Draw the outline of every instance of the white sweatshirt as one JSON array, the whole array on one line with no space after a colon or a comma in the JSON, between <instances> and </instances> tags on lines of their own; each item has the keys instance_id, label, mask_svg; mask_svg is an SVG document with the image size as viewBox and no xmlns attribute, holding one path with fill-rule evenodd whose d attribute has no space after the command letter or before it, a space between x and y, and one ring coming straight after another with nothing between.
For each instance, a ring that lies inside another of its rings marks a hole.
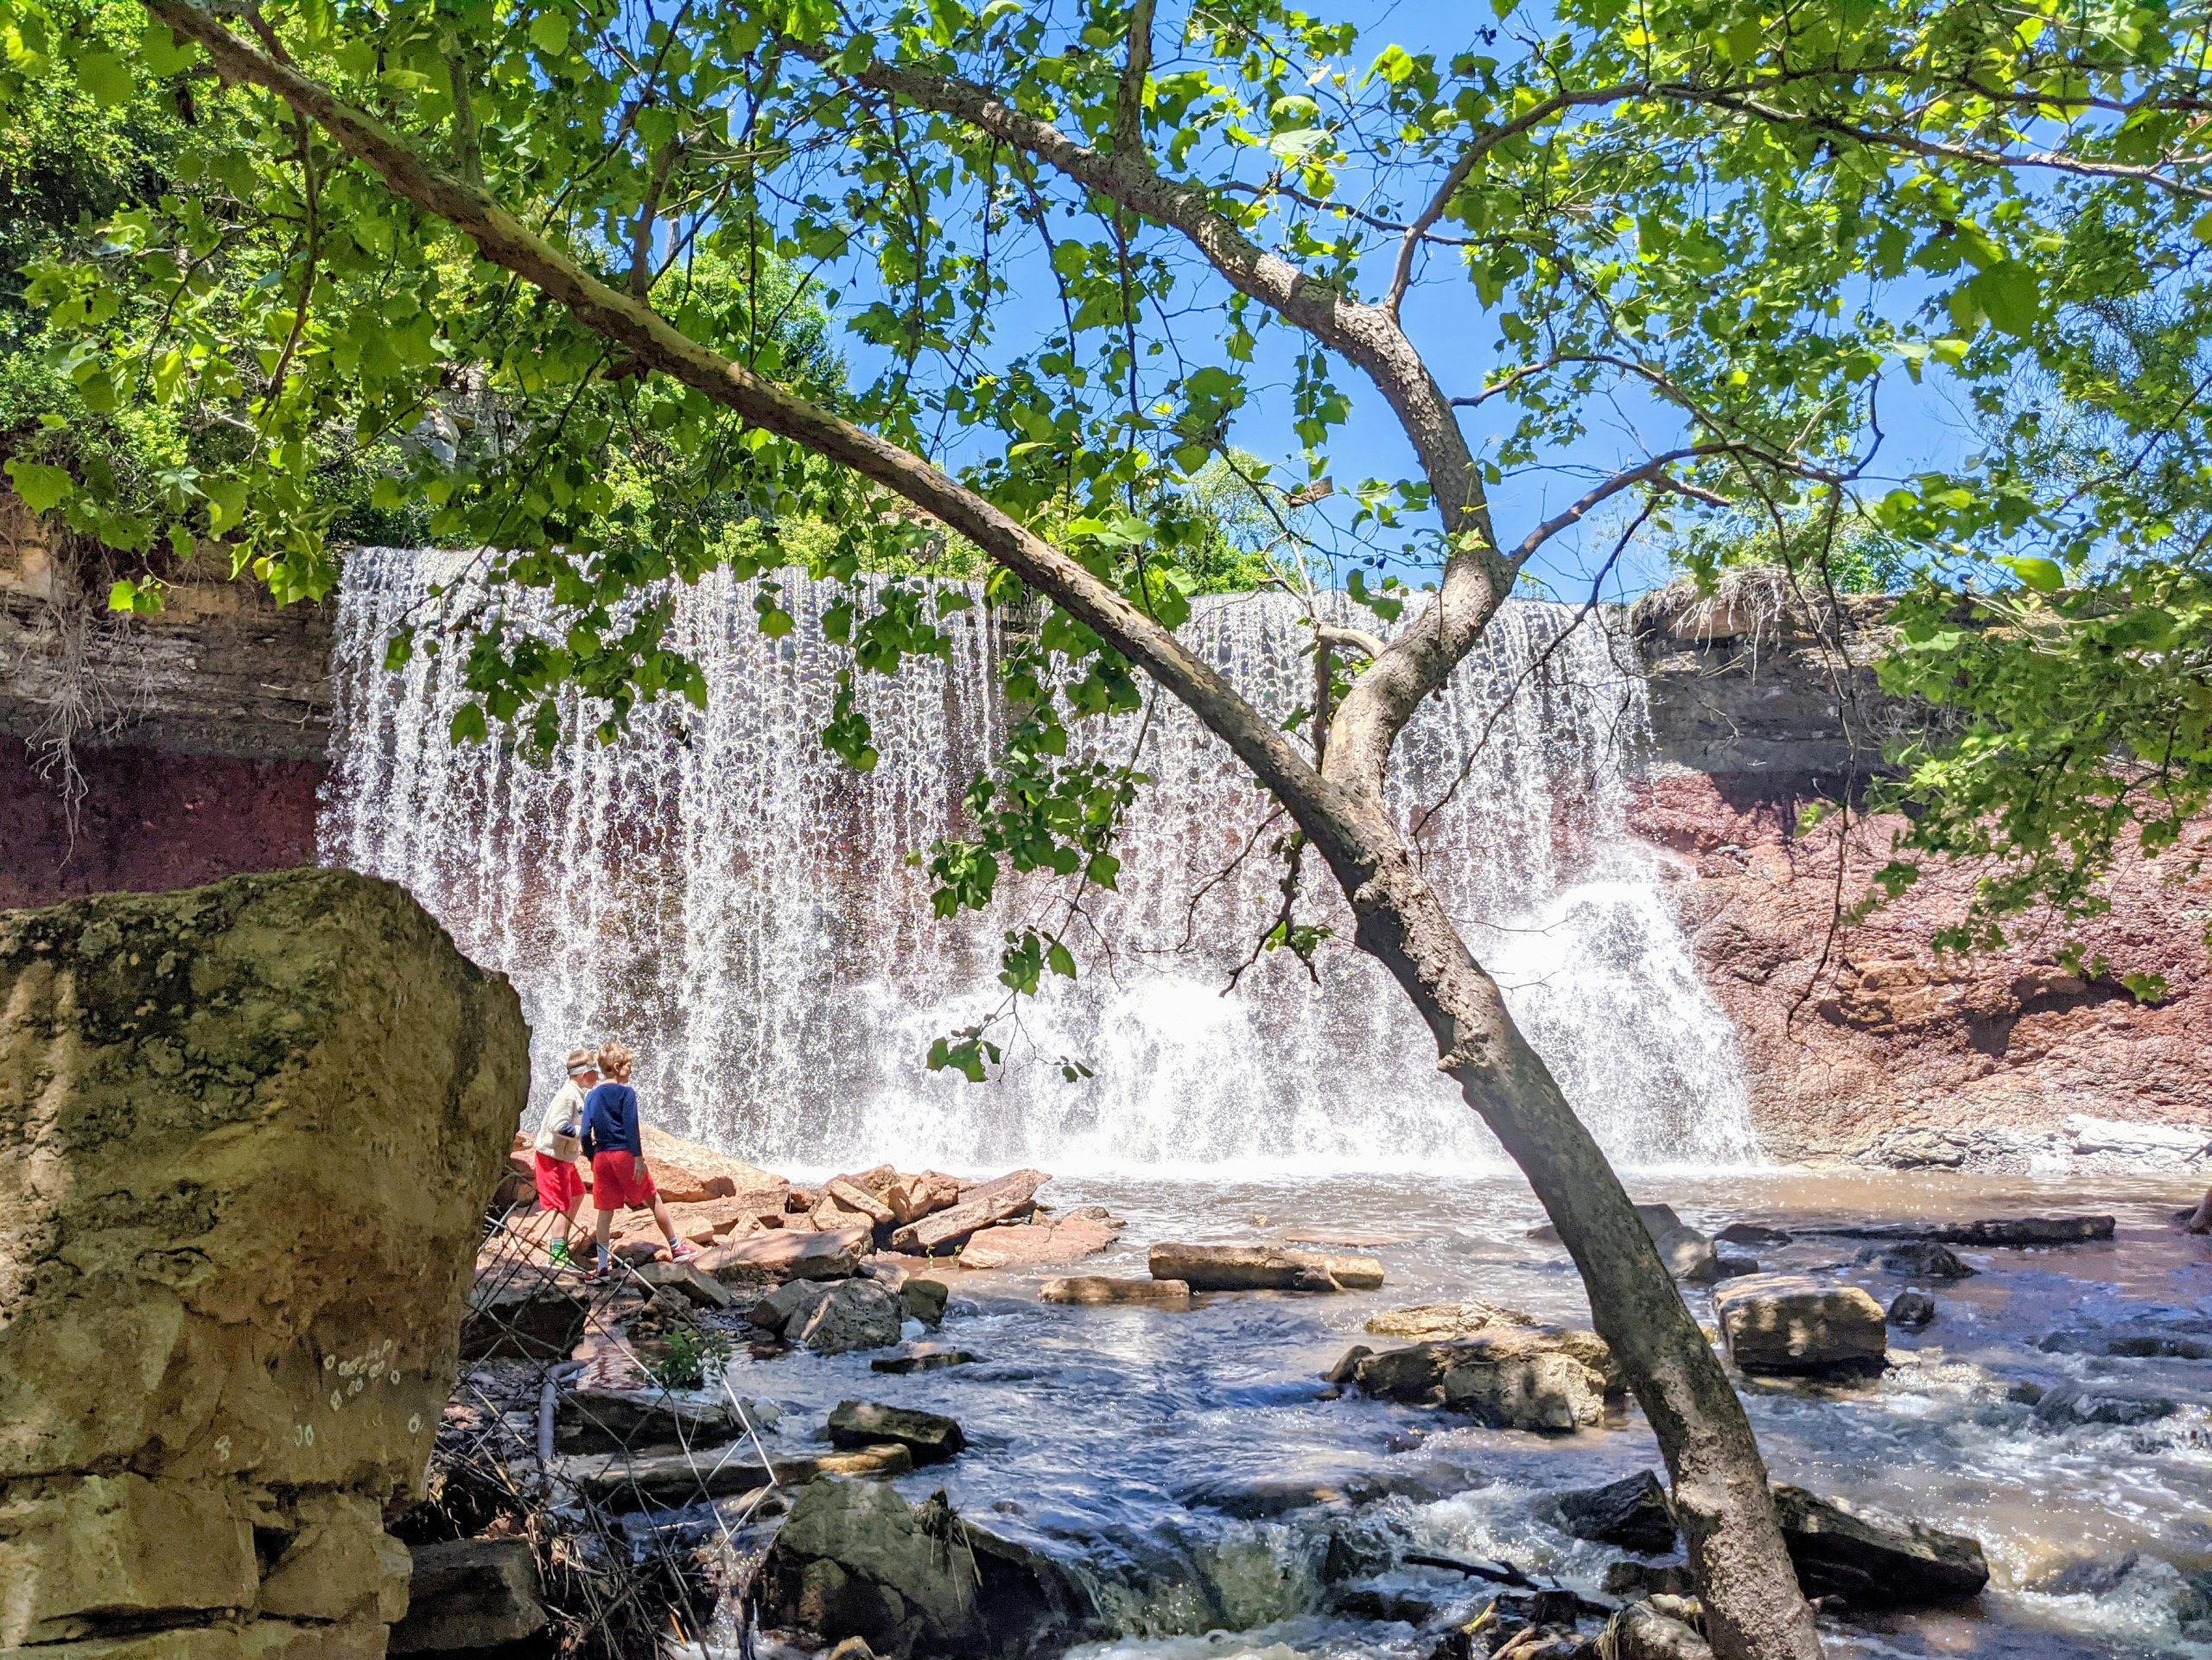
<instances>
[{"instance_id":1,"label":"white sweatshirt","mask_svg":"<svg viewBox=\"0 0 2212 1660\"><path fill-rule=\"evenodd\" d=\"M534 1143L537 1152L550 1158L563 1158L555 1141L556 1134L563 1130L580 1135L585 1094L573 1078L566 1080L548 1107ZM569 1153L568 1161L573 1161L580 1155Z\"/></svg>"}]
</instances>

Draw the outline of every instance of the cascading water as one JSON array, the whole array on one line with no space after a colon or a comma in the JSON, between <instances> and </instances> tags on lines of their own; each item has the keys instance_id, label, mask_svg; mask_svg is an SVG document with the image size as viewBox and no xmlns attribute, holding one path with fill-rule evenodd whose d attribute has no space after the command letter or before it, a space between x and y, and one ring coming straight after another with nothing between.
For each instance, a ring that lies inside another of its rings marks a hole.
<instances>
[{"instance_id":1,"label":"cascading water","mask_svg":"<svg viewBox=\"0 0 2212 1660\"><path fill-rule=\"evenodd\" d=\"M1003 1072L982 1086L922 1069L929 1041L998 1008L997 946L1007 927L1057 919L1043 886L1009 881L991 912L941 921L930 916L928 876L906 856L959 827L962 791L993 750L999 628L979 607L953 616L948 659L910 661L897 680L855 676L882 762L861 778L819 746L842 654L815 626L836 590L785 572L781 596L799 626L776 641L755 629L753 587L719 574L676 594L671 641L704 667L709 705L647 709L612 748L569 739L542 766L489 744L455 748L445 737L461 694L453 661L419 652L400 674L381 667L390 631L475 600L467 555L364 549L348 559L340 602L335 765L321 824L323 857L409 886L474 957L513 976L533 1025L543 1090L572 1045L617 1034L643 1051L639 1078L664 1123L764 1161L817 1166L882 1160L974 1167L1025 1159L1067 1168L1249 1162L1359 1168L1495 1163L1497 1147L1434 1069L1429 1036L1388 976L1349 945L1349 914L1316 860L1303 880L1299 916L1337 929L1312 978L1288 951L1262 952L1227 996L1221 989L1269 928L1281 900L1268 802L1217 741L1164 696L1148 716L1090 723L1085 741L1152 776L1122 836L1119 892L1090 896L1069 938L1084 972L1022 1006ZM1730 1030L1700 986L1649 857L1623 830L1628 777L1648 727L1643 683L1614 625L1560 607L1516 602L1401 741L1392 788L1407 822L1422 817L1426 867L1572 1099L1613 1158L1628 1164L1738 1162L1753 1151ZM1287 595L1202 601L1185 637L1264 708L1287 715L1311 684L1310 633ZM1061 1057L1084 1060L1094 1075L1065 1082ZM579 700L566 713L571 735L591 728Z\"/></svg>"}]
</instances>

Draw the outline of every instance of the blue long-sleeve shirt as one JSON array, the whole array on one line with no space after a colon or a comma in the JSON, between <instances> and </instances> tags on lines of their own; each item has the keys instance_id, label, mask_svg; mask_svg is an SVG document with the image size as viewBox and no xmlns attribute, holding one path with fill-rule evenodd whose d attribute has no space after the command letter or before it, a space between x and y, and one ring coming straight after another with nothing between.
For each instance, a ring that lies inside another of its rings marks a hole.
<instances>
[{"instance_id":1,"label":"blue long-sleeve shirt","mask_svg":"<svg viewBox=\"0 0 2212 1660\"><path fill-rule=\"evenodd\" d=\"M592 1090L585 1100L582 1126L583 1148L588 1154L625 1150L634 1157L642 1158L640 1114L636 1091L626 1084L603 1082Z\"/></svg>"}]
</instances>

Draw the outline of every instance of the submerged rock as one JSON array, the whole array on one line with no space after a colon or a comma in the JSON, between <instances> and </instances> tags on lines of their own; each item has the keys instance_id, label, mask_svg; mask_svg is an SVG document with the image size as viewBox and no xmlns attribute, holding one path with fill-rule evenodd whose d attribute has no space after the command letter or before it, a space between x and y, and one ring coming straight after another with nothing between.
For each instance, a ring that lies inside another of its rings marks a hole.
<instances>
[{"instance_id":1,"label":"submerged rock","mask_svg":"<svg viewBox=\"0 0 2212 1660\"><path fill-rule=\"evenodd\" d=\"M1183 1281L1192 1291L1281 1289L1329 1291L1377 1289L1384 1283L1384 1268L1376 1258L1345 1254L1310 1252L1271 1246L1233 1246L1162 1243L1151 1247L1148 1267L1154 1279Z\"/></svg>"},{"instance_id":2,"label":"submerged rock","mask_svg":"<svg viewBox=\"0 0 2212 1660\"><path fill-rule=\"evenodd\" d=\"M954 1348L919 1348L895 1356L877 1358L870 1362L872 1371L889 1375L910 1375L977 1363L980 1357L968 1351Z\"/></svg>"},{"instance_id":3,"label":"submerged rock","mask_svg":"<svg viewBox=\"0 0 2212 1660\"><path fill-rule=\"evenodd\" d=\"M436 923L399 887L339 869L243 876L182 893L101 897L0 915L0 1649L54 1644L232 1660L306 1640L335 1660L380 1654L405 1598L405 1553L382 1529L385 1506L417 1495L454 1371L482 1222L528 1096L528 1034L512 989L466 961Z\"/></svg>"},{"instance_id":4,"label":"submerged rock","mask_svg":"<svg viewBox=\"0 0 2212 1660\"><path fill-rule=\"evenodd\" d=\"M1188 1307L1192 1288L1184 1280L1088 1275L1049 1279L1039 1288L1039 1300L1047 1303L1082 1305L1151 1304Z\"/></svg>"},{"instance_id":5,"label":"submerged rock","mask_svg":"<svg viewBox=\"0 0 2212 1660\"><path fill-rule=\"evenodd\" d=\"M1740 1222L1730 1224L1713 1235L1717 1243L1757 1248L1784 1245L1789 1243L1791 1236L1783 1231L1763 1224Z\"/></svg>"},{"instance_id":6,"label":"submerged rock","mask_svg":"<svg viewBox=\"0 0 2212 1660\"><path fill-rule=\"evenodd\" d=\"M1834 1596L1853 1608L1910 1608L1976 1596L1984 1589L1990 1576L1980 1541L1913 1522L1895 1520L1789 1485L1776 1485L1773 1495L1788 1549L1807 1596Z\"/></svg>"},{"instance_id":7,"label":"submerged rock","mask_svg":"<svg viewBox=\"0 0 2212 1660\"><path fill-rule=\"evenodd\" d=\"M849 1449L890 1443L906 1447L917 1465L945 1461L964 1450L967 1442L957 1421L949 1416L918 1410L849 1400L840 1402L830 1416L826 1431L833 1445Z\"/></svg>"},{"instance_id":8,"label":"submerged rock","mask_svg":"<svg viewBox=\"0 0 2212 1660\"><path fill-rule=\"evenodd\" d=\"M1915 1240L1885 1248L1873 1246L1858 1254L1857 1261L1862 1263L1875 1263L1886 1272L1912 1278L1938 1281L1955 1281L1973 1276L1978 1272L1942 1243L1931 1240Z\"/></svg>"},{"instance_id":9,"label":"submerged rock","mask_svg":"<svg viewBox=\"0 0 2212 1660\"><path fill-rule=\"evenodd\" d=\"M1570 1491L1559 1496L1557 1506L1561 1529L1576 1537L1649 1555L1661 1555L1673 1549L1677 1541L1677 1529L1665 1491L1654 1472L1645 1471L1594 1489Z\"/></svg>"},{"instance_id":10,"label":"submerged rock","mask_svg":"<svg viewBox=\"0 0 2212 1660\"><path fill-rule=\"evenodd\" d=\"M823 1480L802 1491L762 1564L757 1585L763 1622L810 1631L832 1642L859 1637L878 1653L904 1660L970 1660L983 1654L1011 1660L1057 1650L1100 1629L1091 1600L1073 1577L1042 1555L988 1533L956 1515L943 1492L914 1507L886 1485Z\"/></svg>"},{"instance_id":11,"label":"submerged rock","mask_svg":"<svg viewBox=\"0 0 2212 1660\"><path fill-rule=\"evenodd\" d=\"M1922 1329L1933 1322L1937 1314L1937 1306L1932 1297L1921 1291L1909 1289L1899 1294L1890 1305L1885 1318L1891 1326L1910 1330Z\"/></svg>"},{"instance_id":12,"label":"submerged rock","mask_svg":"<svg viewBox=\"0 0 2212 1660\"><path fill-rule=\"evenodd\" d=\"M1729 1358L1745 1372L1775 1374L1830 1374L1879 1371L1886 1358L1886 1333L1882 1308L1866 1292L1855 1287L1829 1285L1800 1275L1758 1275L1730 1281L1713 1292L1713 1309Z\"/></svg>"},{"instance_id":13,"label":"submerged rock","mask_svg":"<svg viewBox=\"0 0 2212 1660\"><path fill-rule=\"evenodd\" d=\"M2055 1332L2045 1336L2037 1345L2044 1352L2086 1354L2132 1358L2177 1358L2196 1360L2212 1358L2212 1329L2177 1329L2162 1326L2143 1326Z\"/></svg>"},{"instance_id":14,"label":"submerged rock","mask_svg":"<svg viewBox=\"0 0 2212 1660\"><path fill-rule=\"evenodd\" d=\"M2133 1427L2174 1415L2180 1409L2176 1400L2148 1392L2105 1388L2069 1382L2048 1390L2035 1402L2036 1422L2047 1428L2092 1425Z\"/></svg>"},{"instance_id":15,"label":"submerged rock","mask_svg":"<svg viewBox=\"0 0 2212 1660\"><path fill-rule=\"evenodd\" d=\"M537 1635L551 1622L538 1596L533 1547L526 1537L493 1540L465 1539L413 1548L405 1617L391 1629L389 1652L395 1655L493 1649Z\"/></svg>"}]
</instances>

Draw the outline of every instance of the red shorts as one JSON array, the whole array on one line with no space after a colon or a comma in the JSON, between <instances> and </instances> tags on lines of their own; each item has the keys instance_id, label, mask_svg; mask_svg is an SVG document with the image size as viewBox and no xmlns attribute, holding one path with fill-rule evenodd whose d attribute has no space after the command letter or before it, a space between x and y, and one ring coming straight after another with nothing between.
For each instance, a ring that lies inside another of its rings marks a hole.
<instances>
[{"instance_id":1,"label":"red shorts","mask_svg":"<svg viewBox=\"0 0 2212 1660\"><path fill-rule=\"evenodd\" d=\"M586 1190L579 1161L556 1160L539 1152L534 1154L536 1192L540 1210L566 1212L584 1197Z\"/></svg>"},{"instance_id":2,"label":"red shorts","mask_svg":"<svg viewBox=\"0 0 2212 1660\"><path fill-rule=\"evenodd\" d=\"M603 1151L592 1155L594 1209L604 1212L624 1207L645 1207L657 1197L657 1189L648 1171L640 1169L634 1156L626 1151Z\"/></svg>"}]
</instances>

